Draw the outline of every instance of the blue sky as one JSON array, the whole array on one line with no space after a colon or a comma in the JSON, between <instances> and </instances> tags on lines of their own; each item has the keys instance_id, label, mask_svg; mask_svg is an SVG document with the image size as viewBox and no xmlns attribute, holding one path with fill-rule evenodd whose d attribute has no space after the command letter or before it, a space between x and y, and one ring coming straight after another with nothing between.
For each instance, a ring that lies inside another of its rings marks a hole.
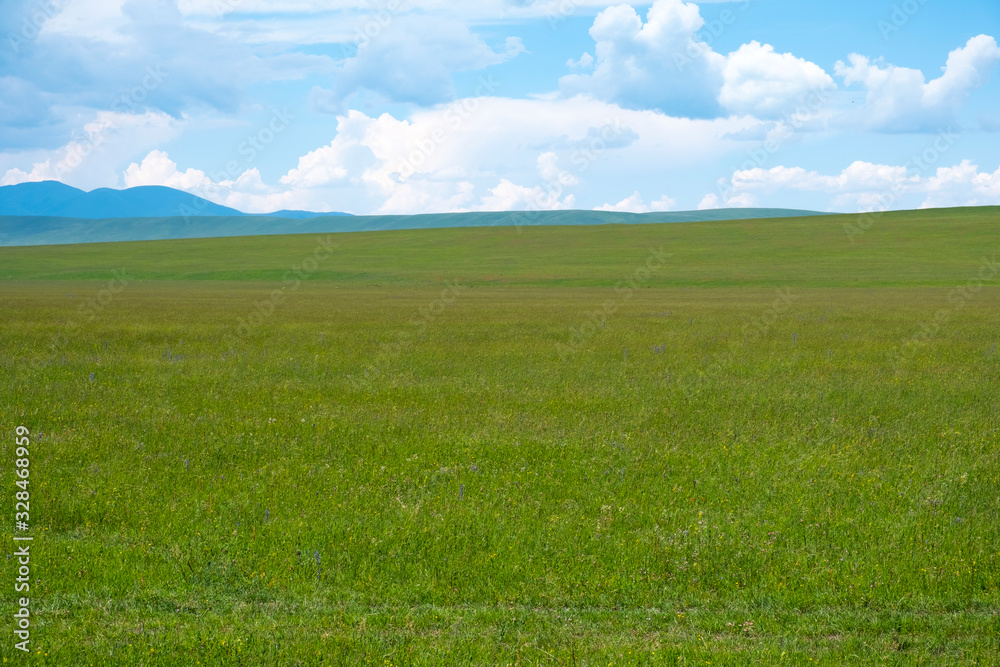
<instances>
[{"instance_id":1,"label":"blue sky","mask_svg":"<svg viewBox=\"0 0 1000 667\"><path fill-rule=\"evenodd\" d=\"M637 211L756 206L852 211L1000 203L1000 4L993 0L890 0L684 2L677 0L622 4L582 0L483 0L467 3L420 0L319 1L211 0L5 0L0 28L0 185L53 178L81 188L169 185L250 212L295 209L380 213L569 208Z\"/></svg>"}]
</instances>

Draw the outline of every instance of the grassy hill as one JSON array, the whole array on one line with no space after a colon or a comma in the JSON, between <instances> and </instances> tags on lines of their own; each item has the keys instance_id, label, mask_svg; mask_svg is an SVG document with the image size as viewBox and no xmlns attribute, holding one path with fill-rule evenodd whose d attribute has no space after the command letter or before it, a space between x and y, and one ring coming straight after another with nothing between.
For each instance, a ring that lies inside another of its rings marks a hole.
<instances>
[{"instance_id":1,"label":"grassy hill","mask_svg":"<svg viewBox=\"0 0 1000 667\"><path fill-rule=\"evenodd\" d=\"M282 218L279 214L199 217L188 205L189 216L176 215L177 206L165 217L116 217L103 219L82 219L63 217L0 216L0 246L38 245L244 236L469 227L634 224L819 215L815 212L778 209L737 209L639 214L592 211L560 211L457 213L419 215L351 216L344 214L317 214L289 211Z\"/></svg>"},{"instance_id":2,"label":"grassy hill","mask_svg":"<svg viewBox=\"0 0 1000 667\"><path fill-rule=\"evenodd\" d=\"M853 216L672 224L456 229L0 248L0 433L10 446L7 472L30 470L30 549L33 664L247 665L833 665L1000 664L1000 539L999 272L993 263L999 237L996 208ZM13 458L17 426L28 429L30 468ZM20 563L0 558L0 578L14 583ZM12 545L16 524L8 520L2 538ZM319 244L338 244L326 259Z\"/></svg>"},{"instance_id":3,"label":"grassy hill","mask_svg":"<svg viewBox=\"0 0 1000 667\"><path fill-rule=\"evenodd\" d=\"M649 277L648 286L865 286L948 285L966 278L986 254L995 253L1000 232L1000 208L971 208L883 213L866 220L867 232L845 232L863 220L857 216L828 216L675 224L496 227L336 234L328 240L338 247L308 275L308 279L354 285L430 285L454 278L471 285L606 286L617 284L653 247L673 254L666 268ZM0 248L0 279L100 279L123 267L138 280L228 280L281 281L291 267L300 265L325 235L299 235L81 245Z\"/></svg>"}]
</instances>

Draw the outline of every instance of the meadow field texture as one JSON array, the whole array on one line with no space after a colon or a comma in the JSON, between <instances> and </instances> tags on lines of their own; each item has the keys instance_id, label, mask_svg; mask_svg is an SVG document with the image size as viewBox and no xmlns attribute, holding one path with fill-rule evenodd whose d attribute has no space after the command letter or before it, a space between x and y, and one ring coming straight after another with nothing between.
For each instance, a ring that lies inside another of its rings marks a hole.
<instances>
[{"instance_id":1,"label":"meadow field texture","mask_svg":"<svg viewBox=\"0 0 1000 667\"><path fill-rule=\"evenodd\" d=\"M14 553L15 428L30 432L32 657L13 649L17 558L0 558L4 595L3 663L48 665L1000 665L1000 228L999 210L985 208L751 221L580 227L507 227L13 248L0 248L0 406L5 553Z\"/></svg>"}]
</instances>

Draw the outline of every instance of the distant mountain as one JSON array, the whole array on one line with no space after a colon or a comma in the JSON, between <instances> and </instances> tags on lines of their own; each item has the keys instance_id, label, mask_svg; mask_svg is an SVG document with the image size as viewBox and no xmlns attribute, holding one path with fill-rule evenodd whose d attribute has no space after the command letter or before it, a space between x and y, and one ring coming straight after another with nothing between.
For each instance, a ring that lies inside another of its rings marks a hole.
<instances>
[{"instance_id":1,"label":"distant mountain","mask_svg":"<svg viewBox=\"0 0 1000 667\"><path fill-rule=\"evenodd\" d=\"M147 217L243 215L240 211L213 203L189 193L162 186L144 186L121 190L103 188L88 192L54 181L45 181L0 187L0 215L50 216L89 219Z\"/></svg>"},{"instance_id":2,"label":"distant mountain","mask_svg":"<svg viewBox=\"0 0 1000 667\"><path fill-rule=\"evenodd\" d=\"M284 210L268 214L248 214L169 187L143 186L120 190L104 188L86 192L53 180L0 187L0 245L36 245L288 234L499 226L631 224L771 218L820 215L813 211L778 209L727 209L639 214L585 210L451 213L415 215L355 216L345 213L322 213L294 210Z\"/></svg>"},{"instance_id":3,"label":"distant mountain","mask_svg":"<svg viewBox=\"0 0 1000 667\"><path fill-rule=\"evenodd\" d=\"M545 225L597 225L702 222L726 220L795 217L822 215L816 212L778 209L726 209L720 210L638 214L594 211L491 212L380 216L323 216L296 218L267 216L153 217L91 219L27 216L0 216L0 246L18 246L221 237L239 237L266 235L302 234L469 227L525 227Z\"/></svg>"},{"instance_id":4,"label":"distant mountain","mask_svg":"<svg viewBox=\"0 0 1000 667\"><path fill-rule=\"evenodd\" d=\"M240 216L248 215L235 209L219 205L189 193L162 186L143 186L120 190L103 188L88 192L54 181L43 181L0 187L0 216L43 216L94 220L99 219ZM338 213L313 213L301 211L283 211L267 216L295 219L303 219L321 216L349 215Z\"/></svg>"},{"instance_id":5,"label":"distant mountain","mask_svg":"<svg viewBox=\"0 0 1000 667\"><path fill-rule=\"evenodd\" d=\"M54 181L24 183L17 185L0 187L0 215L50 215L84 196L86 193L76 188Z\"/></svg>"},{"instance_id":6,"label":"distant mountain","mask_svg":"<svg viewBox=\"0 0 1000 667\"><path fill-rule=\"evenodd\" d=\"M289 219L307 219L323 217L352 217L352 214L347 213L331 212L322 213L296 210L283 210L272 213L262 214L249 214L255 217L271 217Z\"/></svg>"}]
</instances>

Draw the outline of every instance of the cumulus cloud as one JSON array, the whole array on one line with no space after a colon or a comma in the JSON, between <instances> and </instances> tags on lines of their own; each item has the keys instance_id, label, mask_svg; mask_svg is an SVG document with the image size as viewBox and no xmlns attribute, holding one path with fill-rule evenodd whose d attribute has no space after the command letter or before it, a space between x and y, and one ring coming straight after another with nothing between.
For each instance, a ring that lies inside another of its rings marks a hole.
<instances>
[{"instance_id":1,"label":"cumulus cloud","mask_svg":"<svg viewBox=\"0 0 1000 667\"><path fill-rule=\"evenodd\" d=\"M181 171L165 151L153 150L148 153L140 163L131 163L124 173L124 187L133 187L155 185L170 187L187 192L218 204L251 213L266 213L293 207L309 199L301 190L276 188L265 184L258 169L248 169L233 179L214 180L203 171L192 168ZM313 210L330 211L335 209L321 206ZM315 200L318 205L322 200Z\"/></svg>"},{"instance_id":2,"label":"cumulus cloud","mask_svg":"<svg viewBox=\"0 0 1000 667\"><path fill-rule=\"evenodd\" d=\"M615 204L605 204L595 209L599 211L641 213L658 212L671 211L677 204L676 200L665 195L648 205L644 203L642 196L637 190L631 195Z\"/></svg>"},{"instance_id":3,"label":"cumulus cloud","mask_svg":"<svg viewBox=\"0 0 1000 667\"><path fill-rule=\"evenodd\" d=\"M275 182L262 182L257 172L223 180L194 168L179 168L164 151L150 151L123 171L126 185L159 184L186 189L218 203L256 213L286 208L393 214L431 213L440 211L578 208L583 197L587 209L618 198L617 183L624 178L637 185L652 180L648 164L667 161L674 169L713 161L736 144L724 138L753 122L743 119L696 120L673 118L648 111L635 111L590 99L516 100L483 96L418 111L403 119L387 114L373 117L355 109L338 117L334 140L305 154ZM628 198L620 203L621 210L666 210L676 205L669 197L650 202Z\"/></svg>"},{"instance_id":4,"label":"cumulus cloud","mask_svg":"<svg viewBox=\"0 0 1000 667\"><path fill-rule=\"evenodd\" d=\"M837 210L874 211L889 208L994 205L1000 204L1000 167L994 172L981 172L974 162L967 160L953 166L925 172L911 165L891 165L856 161L834 175L797 167L778 166L770 169L757 168L737 171L725 183L719 194L711 193L705 197L700 208L715 208L738 205L740 201L756 201L754 196L775 195L785 197L794 192L823 193L829 195L831 208Z\"/></svg>"},{"instance_id":5,"label":"cumulus cloud","mask_svg":"<svg viewBox=\"0 0 1000 667\"><path fill-rule=\"evenodd\" d=\"M569 59L566 64L571 69L588 69L592 67L594 63L594 58L590 53L584 52L578 60Z\"/></svg>"},{"instance_id":6,"label":"cumulus cloud","mask_svg":"<svg viewBox=\"0 0 1000 667\"><path fill-rule=\"evenodd\" d=\"M481 203L472 209L479 211L520 211L565 210L572 209L575 205L575 198L572 194L563 198L560 189L545 188L541 186L528 187L515 184L504 178L498 185L490 189L488 194L483 198Z\"/></svg>"},{"instance_id":7,"label":"cumulus cloud","mask_svg":"<svg viewBox=\"0 0 1000 667\"><path fill-rule=\"evenodd\" d=\"M837 88L835 82L824 70L817 65L788 53L783 54L775 53L773 46L752 41L727 56L723 71L723 84L719 97L720 103L729 111L751 115L764 119L774 119L786 116L811 97L822 96Z\"/></svg>"},{"instance_id":8,"label":"cumulus cloud","mask_svg":"<svg viewBox=\"0 0 1000 667\"><path fill-rule=\"evenodd\" d=\"M969 160L965 160L958 165L951 167L941 167L936 170L935 174L927 179L925 188L927 197L921 206L925 208L930 207L994 205L1000 204L1000 168L993 172L980 172L978 165Z\"/></svg>"},{"instance_id":9,"label":"cumulus cloud","mask_svg":"<svg viewBox=\"0 0 1000 667\"><path fill-rule=\"evenodd\" d=\"M536 162L537 173L546 184L542 186L521 186L503 178L497 186L490 188L489 192L473 210L485 211L538 210L565 210L572 209L576 203L574 194L566 194L566 190L580 184L579 178L558 166L559 158L554 152L547 152L540 155Z\"/></svg>"},{"instance_id":10,"label":"cumulus cloud","mask_svg":"<svg viewBox=\"0 0 1000 667\"><path fill-rule=\"evenodd\" d=\"M697 33L705 23L696 4L679 0L656 0L649 10L645 23L633 7L620 5L601 11L589 32L596 42L596 61L591 57L568 63L571 68L594 67L593 74L569 74L560 80L560 87L566 94L585 93L632 108L657 108L668 114L687 117L706 118L732 113L753 115L759 118L772 119L790 114L807 96L836 89L836 83L820 66L789 54L776 53L772 46L754 41L727 55L722 55L697 38Z\"/></svg>"},{"instance_id":11,"label":"cumulus cloud","mask_svg":"<svg viewBox=\"0 0 1000 667\"><path fill-rule=\"evenodd\" d=\"M698 206L698 210L709 210L727 208L749 208L755 206L756 200L754 196L748 192L736 193L729 192L728 196L722 197L714 193L707 194L701 201Z\"/></svg>"},{"instance_id":12,"label":"cumulus cloud","mask_svg":"<svg viewBox=\"0 0 1000 667\"><path fill-rule=\"evenodd\" d=\"M124 185L129 188L133 187L155 185L165 186L191 192L208 189L212 184L211 179L202 171L189 168L184 172L178 171L176 163L170 159L166 152L159 150L153 150L143 160L141 164L133 163L124 171Z\"/></svg>"},{"instance_id":13,"label":"cumulus cloud","mask_svg":"<svg viewBox=\"0 0 1000 667\"><path fill-rule=\"evenodd\" d=\"M184 17L173 0L131 0L115 2L82 1L44 4L15 1L1 13L17 21L19 17L40 17L24 39L24 28L19 25L10 33L18 39L10 49L0 49L0 64L7 73L7 87L15 86L26 100L43 99L52 114L76 115L81 109L124 113L163 112L179 119L187 113L207 110L236 111L250 102L247 90L253 83L292 80L314 73L332 73L335 63L330 57L283 50L258 51L226 35L193 27ZM58 122L41 114L35 125Z\"/></svg>"},{"instance_id":14,"label":"cumulus cloud","mask_svg":"<svg viewBox=\"0 0 1000 667\"><path fill-rule=\"evenodd\" d=\"M64 145L55 149L35 153L30 172L18 167L8 168L0 181L0 185L9 185L27 181L58 180L80 188L113 187L119 185L118 166L128 159L135 150L146 149L173 138L180 132L181 124L166 114L149 112L141 114L129 114L101 111Z\"/></svg>"},{"instance_id":15,"label":"cumulus cloud","mask_svg":"<svg viewBox=\"0 0 1000 667\"><path fill-rule=\"evenodd\" d=\"M284 0L280 3L275 3L271 0L244 0L228 2L217 0L179 0L179 6L182 12L194 16L215 17L228 14L270 14L289 16L304 15L311 18L332 12L352 17L356 21L358 17L388 13L394 8L399 13L445 14L468 21L493 23L499 20L542 18L551 21L555 25L577 12L584 12L593 8L605 8L608 4L607 0L495 0L480 0L464 3L443 2L439 0L398 0L394 2L367 3L354 0Z\"/></svg>"},{"instance_id":16,"label":"cumulus cloud","mask_svg":"<svg viewBox=\"0 0 1000 667\"><path fill-rule=\"evenodd\" d=\"M419 111L402 120L386 114L373 118L357 110L338 116L337 135L332 142L305 155L281 179L281 185L303 191L318 190L342 193L337 197L361 197L354 209L388 213L419 213L449 210L494 210L502 207L565 208L574 206L580 194L571 202L572 189L583 184L597 197L607 181L632 174L635 181L648 177L649 161L669 161L673 167L714 159L732 145L724 136L749 124L740 118L703 121L673 118L647 111L635 111L587 98L528 100L485 97L465 99Z\"/></svg>"},{"instance_id":17,"label":"cumulus cloud","mask_svg":"<svg viewBox=\"0 0 1000 667\"><path fill-rule=\"evenodd\" d=\"M569 74L560 80L560 88L567 94L585 93L632 108L657 108L670 115L705 118L718 116L722 111L717 98L723 82L722 73L725 59L702 42L696 40L695 33L705 24L697 5L679 0L657 0L650 9L645 23L633 7L626 5L613 6L598 14L589 32L595 41L596 64L593 74Z\"/></svg>"},{"instance_id":18,"label":"cumulus cloud","mask_svg":"<svg viewBox=\"0 0 1000 667\"><path fill-rule=\"evenodd\" d=\"M732 184L738 190L757 190L769 192L785 189L793 189L809 191L820 191L832 193L866 190L878 191L886 189L895 184L919 177L908 177L909 170L904 166L894 166L874 164L857 160L837 175L823 175L815 171L807 171L800 167L789 168L784 166L779 166L769 169L756 168L736 171L732 177Z\"/></svg>"},{"instance_id":19,"label":"cumulus cloud","mask_svg":"<svg viewBox=\"0 0 1000 667\"><path fill-rule=\"evenodd\" d=\"M505 62L525 50L520 38L511 37L506 40L502 51L495 51L461 22L436 17L401 15L391 20L374 36L361 43L355 55L339 65L333 74L334 85L321 109L338 112L344 110L345 100L354 93L363 90L379 94L387 100L429 106L454 97L453 73L478 70Z\"/></svg>"},{"instance_id":20,"label":"cumulus cloud","mask_svg":"<svg viewBox=\"0 0 1000 667\"><path fill-rule=\"evenodd\" d=\"M994 38L986 35L980 35L969 40L966 45L951 52L941 76L928 82L920 70L894 66L881 60L873 61L863 55L851 54L847 63L837 61L834 72L848 85L861 85L867 92L863 121L869 129L891 131L917 131L936 128L955 120L956 113L966 104L972 92L988 82L993 67L1000 58L1000 48Z\"/></svg>"}]
</instances>

